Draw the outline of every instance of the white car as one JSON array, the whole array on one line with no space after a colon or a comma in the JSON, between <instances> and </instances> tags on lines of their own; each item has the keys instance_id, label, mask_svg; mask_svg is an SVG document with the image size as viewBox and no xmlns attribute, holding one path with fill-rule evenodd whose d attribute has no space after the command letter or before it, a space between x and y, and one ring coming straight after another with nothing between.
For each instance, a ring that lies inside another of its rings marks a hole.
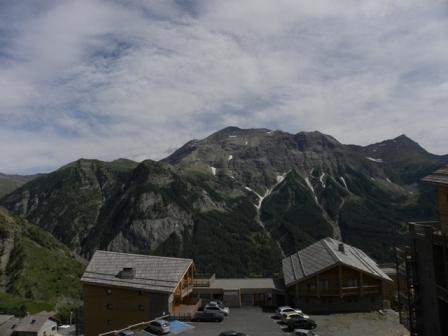
<instances>
[{"instance_id":1,"label":"white car","mask_svg":"<svg viewBox=\"0 0 448 336\"><path fill-rule=\"evenodd\" d=\"M148 328L147 326L144 330L151 333L161 334L165 334L170 333L170 326L169 322L161 319L160 320L156 320L149 323Z\"/></svg>"},{"instance_id":2,"label":"white car","mask_svg":"<svg viewBox=\"0 0 448 336\"><path fill-rule=\"evenodd\" d=\"M281 319L283 314L293 312L302 313L302 311L298 309L295 309L289 306L281 306L276 309L275 317L276 317L279 319Z\"/></svg>"},{"instance_id":3,"label":"white car","mask_svg":"<svg viewBox=\"0 0 448 336\"><path fill-rule=\"evenodd\" d=\"M204 308L204 312L210 312L221 313L225 315L226 316L228 316L230 311L228 307L222 307L218 305L214 305L209 303Z\"/></svg>"},{"instance_id":4,"label":"white car","mask_svg":"<svg viewBox=\"0 0 448 336\"><path fill-rule=\"evenodd\" d=\"M295 329L294 332L294 336L318 336L317 334L310 330L302 329Z\"/></svg>"},{"instance_id":5,"label":"white car","mask_svg":"<svg viewBox=\"0 0 448 336\"><path fill-rule=\"evenodd\" d=\"M310 318L308 315L304 314L301 312L294 311L292 312L286 312L282 314L282 318L281 319L283 323L287 323L288 320L296 318L308 319Z\"/></svg>"}]
</instances>

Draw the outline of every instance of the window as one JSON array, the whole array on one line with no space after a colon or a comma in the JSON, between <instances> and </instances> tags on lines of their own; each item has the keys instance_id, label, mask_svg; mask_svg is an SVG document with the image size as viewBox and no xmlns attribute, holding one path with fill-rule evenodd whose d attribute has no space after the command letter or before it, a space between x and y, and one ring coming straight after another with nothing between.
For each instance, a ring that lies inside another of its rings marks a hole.
<instances>
[{"instance_id":1,"label":"window","mask_svg":"<svg viewBox=\"0 0 448 336\"><path fill-rule=\"evenodd\" d=\"M319 288L322 289L326 290L329 289L329 280L327 279L319 279Z\"/></svg>"},{"instance_id":2,"label":"window","mask_svg":"<svg viewBox=\"0 0 448 336\"><path fill-rule=\"evenodd\" d=\"M106 293L107 295L111 295L112 293L112 289L108 288L107 290L106 288Z\"/></svg>"},{"instance_id":3,"label":"window","mask_svg":"<svg viewBox=\"0 0 448 336\"><path fill-rule=\"evenodd\" d=\"M108 310L112 310L112 304L108 303L106 305L106 309Z\"/></svg>"},{"instance_id":4,"label":"window","mask_svg":"<svg viewBox=\"0 0 448 336\"><path fill-rule=\"evenodd\" d=\"M139 306L138 304L138 310L140 311L144 311L144 305L140 304Z\"/></svg>"},{"instance_id":5,"label":"window","mask_svg":"<svg viewBox=\"0 0 448 336\"><path fill-rule=\"evenodd\" d=\"M347 286L350 287L358 287L358 279L349 279L347 282Z\"/></svg>"},{"instance_id":6,"label":"window","mask_svg":"<svg viewBox=\"0 0 448 336\"><path fill-rule=\"evenodd\" d=\"M139 290L138 293L139 296L143 296L144 292L141 290Z\"/></svg>"},{"instance_id":7,"label":"window","mask_svg":"<svg viewBox=\"0 0 448 336\"><path fill-rule=\"evenodd\" d=\"M31 324L33 324L37 321L33 319L31 322Z\"/></svg>"},{"instance_id":8,"label":"window","mask_svg":"<svg viewBox=\"0 0 448 336\"><path fill-rule=\"evenodd\" d=\"M111 325L112 323L112 322L109 318L106 322L107 325Z\"/></svg>"},{"instance_id":9,"label":"window","mask_svg":"<svg viewBox=\"0 0 448 336\"><path fill-rule=\"evenodd\" d=\"M310 293L315 292L316 286L315 284L307 284L307 289L308 293Z\"/></svg>"}]
</instances>

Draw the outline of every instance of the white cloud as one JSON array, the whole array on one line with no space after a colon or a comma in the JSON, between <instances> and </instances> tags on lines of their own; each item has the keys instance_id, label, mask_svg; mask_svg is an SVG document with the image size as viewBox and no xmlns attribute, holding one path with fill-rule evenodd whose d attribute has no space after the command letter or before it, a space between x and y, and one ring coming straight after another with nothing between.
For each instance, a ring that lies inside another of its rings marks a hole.
<instances>
[{"instance_id":1,"label":"white cloud","mask_svg":"<svg viewBox=\"0 0 448 336\"><path fill-rule=\"evenodd\" d=\"M0 11L0 39L0 138L2 142L0 172L25 172L51 169L79 157L115 158L119 157L158 158L192 138L198 138L227 125L276 128L292 132L317 129L331 134L343 142L365 144L406 133L433 152L446 153L447 134L440 126L448 123L448 116L444 108L448 99L448 45L446 41L448 26L445 2L440 0L419 1L415 0L346 0L340 1L270 0L134 1L51 1L25 6L12 2L4 4Z\"/></svg>"}]
</instances>

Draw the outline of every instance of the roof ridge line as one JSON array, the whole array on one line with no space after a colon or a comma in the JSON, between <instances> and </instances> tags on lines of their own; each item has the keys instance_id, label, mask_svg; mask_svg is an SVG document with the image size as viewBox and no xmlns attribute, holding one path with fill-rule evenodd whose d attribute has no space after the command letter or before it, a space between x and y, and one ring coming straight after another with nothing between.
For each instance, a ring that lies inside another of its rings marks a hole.
<instances>
[{"instance_id":1,"label":"roof ridge line","mask_svg":"<svg viewBox=\"0 0 448 336\"><path fill-rule=\"evenodd\" d=\"M299 261L300 269L301 267L302 273L305 277L306 275L305 269L302 262L301 257L299 253L301 252L299 250L297 253Z\"/></svg>"},{"instance_id":2,"label":"roof ridge line","mask_svg":"<svg viewBox=\"0 0 448 336\"><path fill-rule=\"evenodd\" d=\"M373 273L377 275L379 275L379 274L375 268L363 259L361 255L358 252L355 247L352 247L350 250L351 253L365 266Z\"/></svg>"},{"instance_id":3,"label":"roof ridge line","mask_svg":"<svg viewBox=\"0 0 448 336\"><path fill-rule=\"evenodd\" d=\"M177 283L180 281L173 280L159 279L151 278L135 277L130 280L152 281L157 282L168 282ZM90 273L92 278L94 274L95 275L100 275L109 277L113 277L115 279L119 279L121 278L117 278L117 277L107 273L101 273L97 272L85 271L86 272L82 275L88 276ZM127 280L129 279L120 279L122 280Z\"/></svg>"},{"instance_id":4,"label":"roof ridge line","mask_svg":"<svg viewBox=\"0 0 448 336\"><path fill-rule=\"evenodd\" d=\"M296 272L293 261L293 256L295 255L291 255L289 258L289 263L290 261L291 267L293 272L292 273L295 280L298 280L296 274Z\"/></svg>"},{"instance_id":5,"label":"roof ridge line","mask_svg":"<svg viewBox=\"0 0 448 336\"><path fill-rule=\"evenodd\" d=\"M143 257L155 258L166 259L171 259L178 260L189 261L193 262L193 259L189 258L171 257L161 256L142 254L133 253L121 252L112 251L102 250L96 250L92 256L91 260L97 252L106 253L111 253L123 255L129 255Z\"/></svg>"},{"instance_id":6,"label":"roof ridge line","mask_svg":"<svg viewBox=\"0 0 448 336\"><path fill-rule=\"evenodd\" d=\"M336 254L328 244L325 238L321 242L324 247L327 251L332 257L334 260L334 261L343 263L343 262ZM342 241L341 243L343 243Z\"/></svg>"}]
</instances>

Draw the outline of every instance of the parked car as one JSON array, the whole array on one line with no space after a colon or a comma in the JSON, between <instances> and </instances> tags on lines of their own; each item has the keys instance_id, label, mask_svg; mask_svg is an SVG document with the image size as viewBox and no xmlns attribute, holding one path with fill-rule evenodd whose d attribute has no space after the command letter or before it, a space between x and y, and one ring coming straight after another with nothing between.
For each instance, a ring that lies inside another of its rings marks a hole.
<instances>
[{"instance_id":1,"label":"parked car","mask_svg":"<svg viewBox=\"0 0 448 336\"><path fill-rule=\"evenodd\" d=\"M211 304L215 303L219 305L224 306L224 305L223 301L219 300L213 300L208 303Z\"/></svg>"},{"instance_id":2,"label":"parked car","mask_svg":"<svg viewBox=\"0 0 448 336\"><path fill-rule=\"evenodd\" d=\"M288 320L293 319L300 318L305 319L309 319L309 316L300 312L301 313L295 311L291 312L287 312L282 314L282 318L281 319L283 323L287 323Z\"/></svg>"},{"instance_id":3,"label":"parked car","mask_svg":"<svg viewBox=\"0 0 448 336\"><path fill-rule=\"evenodd\" d=\"M318 326L317 325L315 321L311 319L296 318L294 319L290 319L287 324L288 324L288 330L291 332L297 329L301 329L310 330L314 329Z\"/></svg>"},{"instance_id":4,"label":"parked car","mask_svg":"<svg viewBox=\"0 0 448 336\"><path fill-rule=\"evenodd\" d=\"M294 336L318 336L314 331L303 329L295 329L294 332Z\"/></svg>"},{"instance_id":5,"label":"parked car","mask_svg":"<svg viewBox=\"0 0 448 336\"><path fill-rule=\"evenodd\" d=\"M120 332L119 331L118 336L135 336L135 332L131 330L125 330Z\"/></svg>"},{"instance_id":6,"label":"parked car","mask_svg":"<svg viewBox=\"0 0 448 336\"><path fill-rule=\"evenodd\" d=\"M248 336L244 333L235 331L225 331L221 333L220 332L219 336Z\"/></svg>"},{"instance_id":7,"label":"parked car","mask_svg":"<svg viewBox=\"0 0 448 336\"><path fill-rule=\"evenodd\" d=\"M298 309L295 309L289 306L281 306L276 309L275 317L276 317L281 320L283 312L284 313L291 312L295 312L302 313L302 311Z\"/></svg>"},{"instance_id":8,"label":"parked car","mask_svg":"<svg viewBox=\"0 0 448 336\"><path fill-rule=\"evenodd\" d=\"M220 302L219 300L217 301L210 301L208 304L208 306L216 306L222 309L227 317L228 314L229 316L230 311L229 307L224 306L224 305L221 300Z\"/></svg>"},{"instance_id":9,"label":"parked car","mask_svg":"<svg viewBox=\"0 0 448 336\"><path fill-rule=\"evenodd\" d=\"M156 320L149 323L148 327L144 329L145 331L152 332L158 334L165 334L170 333L170 325L168 321L163 320L159 319L161 320Z\"/></svg>"},{"instance_id":10,"label":"parked car","mask_svg":"<svg viewBox=\"0 0 448 336\"><path fill-rule=\"evenodd\" d=\"M219 306L207 304L204 308L204 312L219 312L225 315L226 317L229 313L229 312L228 308L227 310L224 308L226 307L222 308Z\"/></svg>"},{"instance_id":11,"label":"parked car","mask_svg":"<svg viewBox=\"0 0 448 336\"><path fill-rule=\"evenodd\" d=\"M223 321L225 315L220 312L211 312L197 311L192 319L192 321L206 322L219 322Z\"/></svg>"}]
</instances>

